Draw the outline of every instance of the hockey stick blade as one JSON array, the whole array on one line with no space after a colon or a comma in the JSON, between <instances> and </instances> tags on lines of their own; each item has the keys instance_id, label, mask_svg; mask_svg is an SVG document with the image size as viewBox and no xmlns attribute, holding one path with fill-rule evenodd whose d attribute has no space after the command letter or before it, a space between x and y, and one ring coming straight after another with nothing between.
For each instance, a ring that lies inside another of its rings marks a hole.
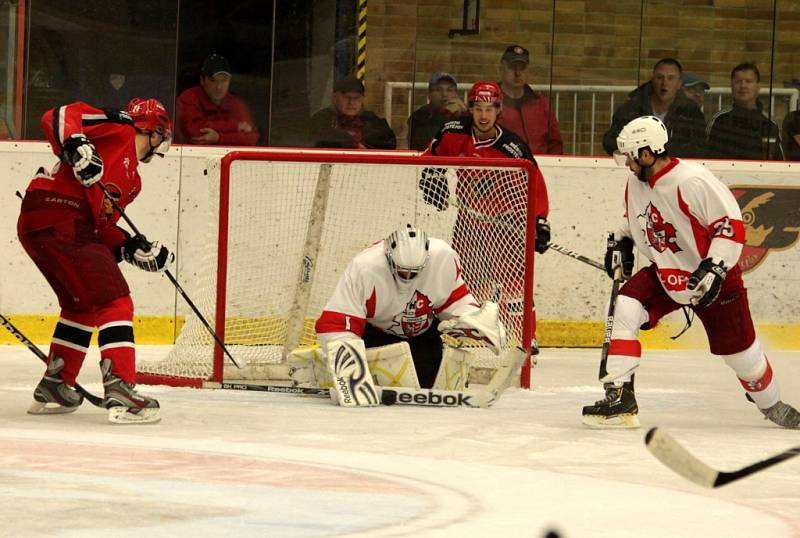
<instances>
[{"instance_id":1,"label":"hockey stick blade","mask_svg":"<svg viewBox=\"0 0 800 538\"><path fill-rule=\"evenodd\" d=\"M31 341L23 334L4 316L0 313L0 325L3 325L18 341L24 345L35 355L47 365L48 357ZM74 388L79 393L88 401L97 407L106 408L102 405L103 399L91 393L76 382Z\"/></svg>"},{"instance_id":2,"label":"hockey stick blade","mask_svg":"<svg viewBox=\"0 0 800 538\"><path fill-rule=\"evenodd\" d=\"M645 436L645 443L649 451L660 461L676 473L701 486L708 488L716 488L748 476L777 464L800 454L800 446L794 447L775 455L734 471L717 471L700 460L692 454L670 435L655 427L649 430Z\"/></svg>"}]
</instances>

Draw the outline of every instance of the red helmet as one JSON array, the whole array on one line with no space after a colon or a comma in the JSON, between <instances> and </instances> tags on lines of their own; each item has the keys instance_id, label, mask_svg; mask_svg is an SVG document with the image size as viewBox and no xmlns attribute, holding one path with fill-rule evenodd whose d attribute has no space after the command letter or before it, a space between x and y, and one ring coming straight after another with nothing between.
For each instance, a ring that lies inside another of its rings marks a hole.
<instances>
[{"instance_id":1,"label":"red helmet","mask_svg":"<svg viewBox=\"0 0 800 538\"><path fill-rule=\"evenodd\" d=\"M151 146L149 152L140 160L146 163L151 161L153 154L163 157L169 149L172 137L172 128L170 119L163 104L156 99L149 99L133 98L127 105L124 112L130 116L137 131L148 135L154 133L162 136L161 142L156 146Z\"/></svg>"},{"instance_id":2,"label":"red helmet","mask_svg":"<svg viewBox=\"0 0 800 538\"><path fill-rule=\"evenodd\" d=\"M498 84L490 81L477 81L471 88L468 95L468 104L471 105L476 102L483 102L492 103L498 106L501 106L503 101L502 92Z\"/></svg>"},{"instance_id":3,"label":"red helmet","mask_svg":"<svg viewBox=\"0 0 800 538\"><path fill-rule=\"evenodd\" d=\"M161 102L154 98L149 99L133 98L126 106L125 111L132 119L135 127L138 131L149 134L154 132L162 135L166 138L171 138L172 128L169 116L165 108Z\"/></svg>"}]
</instances>

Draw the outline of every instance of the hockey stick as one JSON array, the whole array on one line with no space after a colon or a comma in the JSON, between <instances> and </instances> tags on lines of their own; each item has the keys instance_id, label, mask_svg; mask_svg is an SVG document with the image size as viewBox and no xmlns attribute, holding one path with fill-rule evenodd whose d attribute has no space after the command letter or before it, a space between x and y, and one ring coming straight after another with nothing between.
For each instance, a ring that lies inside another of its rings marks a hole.
<instances>
[{"instance_id":1,"label":"hockey stick","mask_svg":"<svg viewBox=\"0 0 800 538\"><path fill-rule=\"evenodd\" d=\"M460 407L487 408L492 406L510 385L512 380L518 373L527 355L522 348L514 348L508 352L508 359L504 365L498 368L496 374L485 388L480 390L466 390L418 389L403 387L375 387L379 394L381 403L385 405L404 405L434 407ZM225 389L318 396L328 398L329 394L328 389L313 387L293 387L236 383L221 383L220 388Z\"/></svg>"},{"instance_id":2,"label":"hockey stick","mask_svg":"<svg viewBox=\"0 0 800 538\"><path fill-rule=\"evenodd\" d=\"M601 354L601 358L598 377L601 382L611 381L608 378L607 363L615 313L615 306L618 295L620 283L622 279L623 270L621 265L617 265L614 269L614 277L608 310L605 325L604 341Z\"/></svg>"},{"instance_id":3,"label":"hockey stick","mask_svg":"<svg viewBox=\"0 0 800 538\"><path fill-rule=\"evenodd\" d=\"M709 488L716 488L758 472L796 456L800 455L800 445L737 470L727 472L714 469L698 459L670 435L656 427L649 429L645 436L645 443L649 451L660 461L676 473L701 486Z\"/></svg>"},{"instance_id":4,"label":"hockey stick","mask_svg":"<svg viewBox=\"0 0 800 538\"><path fill-rule=\"evenodd\" d=\"M522 234L525 231L519 227L513 225L500 216L494 216L486 215L464 205L458 200L450 202L453 206L479 221L497 225L513 231L518 234ZM563 246L553 243L549 243L548 247L554 251L582 262L595 268L605 272L604 265Z\"/></svg>"},{"instance_id":5,"label":"hockey stick","mask_svg":"<svg viewBox=\"0 0 800 538\"><path fill-rule=\"evenodd\" d=\"M548 247L553 250L567 256L582 262L593 267L605 272L605 268L603 264L584 256L577 253L567 248L560 245L553 243L549 243Z\"/></svg>"},{"instance_id":6,"label":"hockey stick","mask_svg":"<svg viewBox=\"0 0 800 538\"><path fill-rule=\"evenodd\" d=\"M191 299L168 269L163 271L179 293L217 343L228 358L240 369L246 367L246 362L240 359L237 359L232 356L224 344ZM129 226L135 235L141 235L140 231L126 214L109 192L105 184L101 181L97 181L97 183L112 206L119 212L121 217Z\"/></svg>"},{"instance_id":7,"label":"hockey stick","mask_svg":"<svg viewBox=\"0 0 800 538\"><path fill-rule=\"evenodd\" d=\"M24 345L35 355L47 365L48 357L32 342L23 334L4 316L0 313L0 325L3 325L18 341ZM94 405L98 407L105 408L102 404L103 398L96 396L84 388L76 382L74 388L79 393L87 400Z\"/></svg>"}]
</instances>

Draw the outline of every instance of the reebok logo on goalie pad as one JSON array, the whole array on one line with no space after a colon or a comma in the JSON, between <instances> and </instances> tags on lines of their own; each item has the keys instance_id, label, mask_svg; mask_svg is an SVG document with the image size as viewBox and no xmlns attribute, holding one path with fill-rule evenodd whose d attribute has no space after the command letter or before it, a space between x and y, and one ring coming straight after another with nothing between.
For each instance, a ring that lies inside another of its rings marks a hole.
<instances>
[{"instance_id":1,"label":"reebok logo on goalie pad","mask_svg":"<svg viewBox=\"0 0 800 538\"><path fill-rule=\"evenodd\" d=\"M471 400L472 396L461 393L441 395L431 391L426 393L424 392L411 393L401 392L397 394L397 403L406 404L441 406L449 406L456 407L460 406L479 407L473 404Z\"/></svg>"}]
</instances>

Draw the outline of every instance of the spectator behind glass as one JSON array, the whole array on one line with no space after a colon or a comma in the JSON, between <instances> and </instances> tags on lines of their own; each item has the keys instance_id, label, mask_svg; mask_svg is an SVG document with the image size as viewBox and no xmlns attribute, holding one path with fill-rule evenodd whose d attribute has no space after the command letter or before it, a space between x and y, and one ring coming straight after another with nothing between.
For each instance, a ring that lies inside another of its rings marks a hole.
<instances>
[{"instance_id":1,"label":"spectator behind glass","mask_svg":"<svg viewBox=\"0 0 800 538\"><path fill-rule=\"evenodd\" d=\"M692 73L684 73L682 78L683 84L683 91L686 96L697 104L701 111L705 112L704 109L704 103L707 92L710 90L710 85L699 75Z\"/></svg>"},{"instance_id":2,"label":"spectator behind glass","mask_svg":"<svg viewBox=\"0 0 800 538\"><path fill-rule=\"evenodd\" d=\"M498 122L500 126L518 135L527 145L533 155L542 154L563 154L563 144L558 121L551 109L549 101L543 93L534 90L528 85L530 77L529 64L529 51L518 45L510 45L505 51L501 58L499 71L501 80L499 84L503 92L503 110Z\"/></svg>"},{"instance_id":3,"label":"spectator behind glass","mask_svg":"<svg viewBox=\"0 0 800 538\"><path fill-rule=\"evenodd\" d=\"M196 144L209 144L233 146L256 145L259 138L259 132L252 118L249 108L243 100L229 92L232 76L228 61L222 55L212 54L203 63L201 68L200 85L188 89L181 93L177 100L176 125L176 142Z\"/></svg>"},{"instance_id":4,"label":"spectator behind glass","mask_svg":"<svg viewBox=\"0 0 800 538\"><path fill-rule=\"evenodd\" d=\"M438 132L447 121L466 115L466 107L458 94L456 78L451 74L443 72L438 72L433 74L429 81L428 90L428 103L414 111L408 119L409 131L409 149L421 151L426 149L429 142Z\"/></svg>"},{"instance_id":5,"label":"spectator behind glass","mask_svg":"<svg viewBox=\"0 0 800 538\"><path fill-rule=\"evenodd\" d=\"M710 152L710 157L724 159L773 160L784 160L778 125L770 120L758 97L760 86L760 72L754 63L743 63L735 66L731 73L731 89L733 100L732 106L719 111L708 124L708 141Z\"/></svg>"},{"instance_id":6,"label":"spectator behind glass","mask_svg":"<svg viewBox=\"0 0 800 538\"><path fill-rule=\"evenodd\" d=\"M391 149L396 149L396 137L386 120L363 108L365 89L363 84L356 76L351 75L335 82L332 97L332 105L315 113L310 119L309 138L311 147L326 148Z\"/></svg>"},{"instance_id":7,"label":"spectator behind glass","mask_svg":"<svg viewBox=\"0 0 800 538\"><path fill-rule=\"evenodd\" d=\"M785 152L785 157L787 160L800 161L800 111L796 110L787 114L783 123L783 140Z\"/></svg>"},{"instance_id":8,"label":"spectator behind glass","mask_svg":"<svg viewBox=\"0 0 800 538\"><path fill-rule=\"evenodd\" d=\"M659 118L666 126L669 136L667 149L672 157L700 157L705 155L705 120L702 112L695 102L691 100L681 91L682 81L682 65L674 58L665 58L658 61L654 66L651 80L640 86L629 94L629 99L616 110L613 116L611 126L604 136L603 145L606 152L611 156L617 149L617 138L623 126L638 117L651 115Z\"/></svg>"}]
</instances>

